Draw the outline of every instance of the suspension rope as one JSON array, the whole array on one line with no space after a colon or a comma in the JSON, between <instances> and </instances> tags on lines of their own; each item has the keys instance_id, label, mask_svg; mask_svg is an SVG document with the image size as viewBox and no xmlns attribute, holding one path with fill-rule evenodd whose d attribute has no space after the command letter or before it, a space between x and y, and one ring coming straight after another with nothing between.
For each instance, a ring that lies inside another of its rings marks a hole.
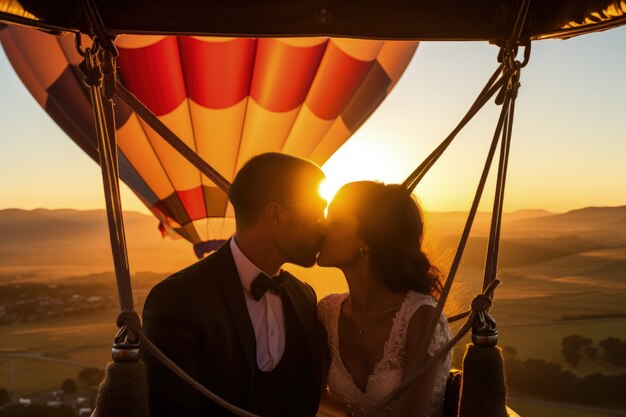
<instances>
[{"instance_id":1,"label":"suspension rope","mask_svg":"<svg viewBox=\"0 0 626 417\"><path fill-rule=\"evenodd\" d=\"M501 228L505 187L506 181L512 131L514 117L515 101L519 87L519 69L511 79L507 94L511 95L509 102L509 108L507 114L500 151L500 161L498 169L496 189L492 213L492 217L483 282L483 290L494 280L496 276L499 253L500 234Z\"/></svg>"},{"instance_id":2,"label":"suspension rope","mask_svg":"<svg viewBox=\"0 0 626 417\"><path fill-rule=\"evenodd\" d=\"M115 338L115 346L130 344L136 346L138 341L164 365L204 395L229 411L243 417L256 417L256 415L227 402L192 378L167 357L146 337L141 328L141 322L138 315L133 308L133 301L119 189L119 173L115 135L115 123L112 97L115 89L115 71L114 56L105 49L98 48L97 52L87 48L85 61L86 81L90 88L95 117L100 158L111 241L121 311L117 321L120 328Z\"/></svg>"},{"instance_id":3,"label":"suspension rope","mask_svg":"<svg viewBox=\"0 0 626 417\"><path fill-rule=\"evenodd\" d=\"M442 311L451 289L472 227L490 170L498 143L502 141L499 166L499 176L496 187L496 201L497 213L494 213L493 229L489 234L495 237L499 237L499 224L501 220L501 211L504 194L505 181L502 177L506 174L506 159L509 153L510 134L512 130L512 103L515 99L517 90L520 65L513 68L505 68L503 79L505 80L501 88L505 91L503 104L474 199L447 278L438 301L432 318L426 330L410 371L399 387L382 400L380 404L371 412L370 416L382 410L405 393L413 382L446 353L467 333L477 319L484 321L485 313L478 314L472 306L472 313L463 313L454 317L455 321L465 316L467 319L455 337L432 357L428 358L428 348L433 337ZM487 254L486 264L494 267L498 264L492 258L498 255L498 246L494 240ZM491 289L490 296L496 282L494 269L489 275L489 281L484 281L485 294L487 289ZM423 177L423 173L419 173L419 178Z\"/></svg>"},{"instance_id":4,"label":"suspension rope","mask_svg":"<svg viewBox=\"0 0 626 417\"><path fill-rule=\"evenodd\" d=\"M504 75L498 79L502 73L503 65L500 65L495 71L466 114L448 136L405 180L402 184L409 194L413 191L419 182L437 160L441 156L457 135L465 126L475 116L497 91L499 91L506 80L506 76Z\"/></svg>"},{"instance_id":5,"label":"suspension rope","mask_svg":"<svg viewBox=\"0 0 626 417\"><path fill-rule=\"evenodd\" d=\"M181 139L174 133L151 111L142 103L118 80L116 84L116 95L129 105L137 114L141 118L169 144L175 149L188 161L203 174L213 182L223 191L227 194L230 187L230 182L202 158Z\"/></svg>"},{"instance_id":6,"label":"suspension rope","mask_svg":"<svg viewBox=\"0 0 626 417\"><path fill-rule=\"evenodd\" d=\"M469 214L451 266L450 271L445 283L435 312L434 317L438 318L441 314L456 275L475 218L493 160L494 155L501 135L503 125L507 115L508 107L503 107L494 133L492 141L484 166L483 170ZM433 336L437 324L437 320L432 320L427 329L425 338L418 352L416 363L421 362L427 354L428 345Z\"/></svg>"},{"instance_id":7,"label":"suspension rope","mask_svg":"<svg viewBox=\"0 0 626 417\"><path fill-rule=\"evenodd\" d=\"M92 48L82 51L79 38L75 43L80 54L85 58L80 68L86 75L85 82L89 87L96 125L96 132L111 244L120 304L120 312L117 322L119 328L114 341L114 359L124 361L137 360L133 352L138 352L139 341L164 365L204 395L235 415L246 417L257 417L256 415L227 402L192 378L159 350L143 333L140 317L134 310L130 274L119 187L119 168L117 154L116 132L113 97L116 92L140 114L144 114L144 119L156 119L156 123L147 122L173 146L226 193L230 185L228 181L207 164L192 150L166 127L127 90L120 84L116 82L116 61L117 51L104 25L92 0L82 0L83 7L90 19L95 36ZM124 348L132 349L125 352Z\"/></svg>"},{"instance_id":8,"label":"suspension rope","mask_svg":"<svg viewBox=\"0 0 626 417\"><path fill-rule=\"evenodd\" d=\"M133 302L128 260L119 189L119 172L116 148L115 125L112 100L103 86L103 80L109 80L115 77L114 57L109 51L94 44L94 48L88 48L85 53L85 60L82 68L85 72L85 81L89 88L95 117L99 156L107 212L108 226L118 291L120 306L121 311L133 311ZM104 81L105 85L109 81Z\"/></svg>"},{"instance_id":9,"label":"suspension rope","mask_svg":"<svg viewBox=\"0 0 626 417\"><path fill-rule=\"evenodd\" d=\"M124 318L119 321L124 321L132 332L136 334L143 347L171 371L206 397L227 410L241 417L258 417L257 415L234 405L228 402L205 387L188 374L162 352L157 346L152 343L142 330L140 322L138 318Z\"/></svg>"},{"instance_id":10,"label":"suspension rope","mask_svg":"<svg viewBox=\"0 0 626 417\"><path fill-rule=\"evenodd\" d=\"M406 196L411 194L420 181L453 141L457 135L467 124L497 92L501 90L510 74L503 72L503 65L500 65L492 75L479 95L468 111L459 123L445 139L425 159L405 180L401 185L404 191L382 203L376 214L378 216L387 216Z\"/></svg>"},{"instance_id":11,"label":"suspension rope","mask_svg":"<svg viewBox=\"0 0 626 417\"><path fill-rule=\"evenodd\" d=\"M369 415L374 415L388 406L407 391L410 385L427 369L452 348L455 343L471 328L488 321L495 323L486 313L488 309L478 312L474 312L474 302L472 302L472 312L460 314L454 317L456 321L466 315L467 320L455 337L434 356L428 359L428 349L460 263L478 207L499 139L502 138L498 175L488 250L483 284L484 294L491 288L490 300L494 289L499 281L495 277L496 272L502 209L503 205L505 178L507 169L514 112L514 104L519 86L519 76L521 68L527 64L530 52L530 44L525 48L524 63L519 63L516 59L520 39L526 20L530 0L520 0L519 5L510 34L500 52L499 60L503 63L497 70L504 69L504 74L501 80L505 80L496 99L496 104L502 105L501 111L478 187L446 281L435 309L434 315L427 328L410 371L399 387L382 400ZM441 153L438 147L407 179L403 184L410 193ZM444 149L450 142L448 137L440 146ZM388 205L385 209L390 210Z\"/></svg>"}]
</instances>

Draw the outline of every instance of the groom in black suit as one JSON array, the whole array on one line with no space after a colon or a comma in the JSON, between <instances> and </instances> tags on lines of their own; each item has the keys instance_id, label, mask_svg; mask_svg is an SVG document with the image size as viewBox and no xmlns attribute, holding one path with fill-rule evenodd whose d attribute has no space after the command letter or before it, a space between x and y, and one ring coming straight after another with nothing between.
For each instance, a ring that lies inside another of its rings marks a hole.
<instances>
[{"instance_id":1,"label":"groom in black suit","mask_svg":"<svg viewBox=\"0 0 626 417\"><path fill-rule=\"evenodd\" d=\"M321 227L326 201L317 193L324 175L318 166L308 161L278 153L267 153L252 158L238 172L230 189L229 198L235 210L236 234L216 252L156 285L146 299L143 315L145 333L159 348L184 370L206 387L229 402L263 417L296 416L301 417L316 416L322 387L326 343L321 334L316 312L316 296L311 287L279 268L287 262L309 267L314 264L321 239ZM232 414L203 396L164 367L147 353L145 358L149 371L151 417L228 416Z\"/></svg>"}]
</instances>

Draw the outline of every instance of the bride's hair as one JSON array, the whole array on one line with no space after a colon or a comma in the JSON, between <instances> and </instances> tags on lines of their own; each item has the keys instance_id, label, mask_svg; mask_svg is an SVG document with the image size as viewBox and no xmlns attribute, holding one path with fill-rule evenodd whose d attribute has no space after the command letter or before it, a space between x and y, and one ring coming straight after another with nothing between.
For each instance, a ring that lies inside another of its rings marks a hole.
<instances>
[{"instance_id":1,"label":"bride's hair","mask_svg":"<svg viewBox=\"0 0 626 417\"><path fill-rule=\"evenodd\" d=\"M359 224L358 234L369 247L372 267L379 273L387 287L396 292L403 292L412 290L438 298L442 288L439 269L432 265L422 248L424 222L420 208L415 198L399 185L368 181L360 181L347 184L337 193L352 207Z\"/></svg>"}]
</instances>

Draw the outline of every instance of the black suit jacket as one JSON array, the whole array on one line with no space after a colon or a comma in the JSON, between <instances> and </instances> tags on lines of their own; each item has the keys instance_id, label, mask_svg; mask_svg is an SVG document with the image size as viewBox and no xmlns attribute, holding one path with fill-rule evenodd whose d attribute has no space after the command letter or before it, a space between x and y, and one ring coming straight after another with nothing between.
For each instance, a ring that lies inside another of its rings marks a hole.
<instances>
[{"instance_id":1,"label":"black suit jacket","mask_svg":"<svg viewBox=\"0 0 626 417\"><path fill-rule=\"evenodd\" d=\"M155 286L147 297L143 312L143 324L146 335L179 366L206 387L226 400L245 409L250 409L251 395L255 390L256 348L255 337L246 304L243 290L229 245L227 242L212 255L169 277ZM306 337L308 352L297 381L293 381L299 389L290 407L290 415L303 417L316 415L323 382L322 369L325 369L326 345L317 319L315 294L310 286L290 275L284 294L292 305ZM144 359L148 365L151 417L166 417L227 416L231 414L206 398L160 364L155 358L144 352Z\"/></svg>"}]
</instances>

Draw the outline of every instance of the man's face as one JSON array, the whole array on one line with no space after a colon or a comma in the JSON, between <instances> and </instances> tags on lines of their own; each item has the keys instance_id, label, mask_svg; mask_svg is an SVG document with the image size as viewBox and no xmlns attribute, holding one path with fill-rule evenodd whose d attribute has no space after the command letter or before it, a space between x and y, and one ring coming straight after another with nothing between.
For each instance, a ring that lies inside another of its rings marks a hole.
<instances>
[{"instance_id":1,"label":"man's face","mask_svg":"<svg viewBox=\"0 0 626 417\"><path fill-rule=\"evenodd\" d=\"M313 266L320 248L322 240L322 230L325 208L328 202L319 195L318 188L316 188L296 202L292 203L283 204L284 208L289 213L288 221L278 234L275 241L276 245L285 257L285 262L293 263L300 266L309 267Z\"/></svg>"}]
</instances>

